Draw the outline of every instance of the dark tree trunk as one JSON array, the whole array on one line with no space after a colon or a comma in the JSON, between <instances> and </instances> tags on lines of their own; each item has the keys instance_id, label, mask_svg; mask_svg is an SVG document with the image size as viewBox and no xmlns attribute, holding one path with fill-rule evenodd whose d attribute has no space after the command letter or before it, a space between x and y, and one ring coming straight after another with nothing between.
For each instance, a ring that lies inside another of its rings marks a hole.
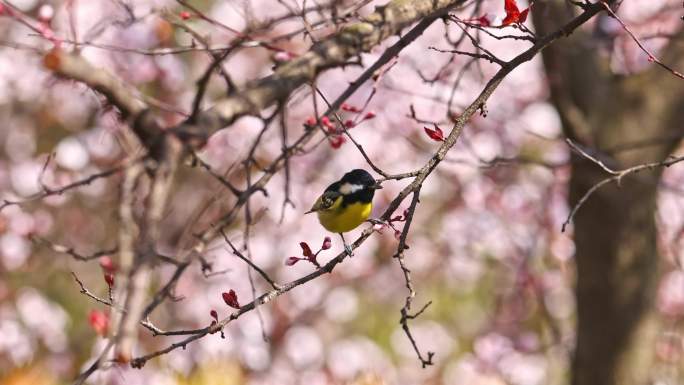
<instances>
[{"instance_id":1,"label":"dark tree trunk","mask_svg":"<svg viewBox=\"0 0 684 385\"><path fill-rule=\"evenodd\" d=\"M624 178L619 186L612 184L603 187L593 194L579 210L574 219L577 275L576 289L577 311L577 337L572 366L572 385L644 385L649 383L652 373L654 340L658 333L657 320L653 305L659 269L655 217L659 178L662 170L655 169ZM578 31L570 38L558 42L544 51L543 58L551 90L551 97L561 116L565 135L580 144L595 151L608 166L617 170L638 164L664 160L676 146L684 129L684 81L655 66L639 74L627 76L612 74L600 51L600 43L590 31ZM569 204L571 208L593 186L610 175L595 163L577 155L573 155L572 175L570 181ZM572 7L562 0L539 3L533 13L536 29L543 34L572 16ZM676 66L684 63L681 45L671 44L663 58ZM642 145L654 138L666 138L657 144ZM613 151L618 148L638 143L629 151Z\"/></svg>"}]
</instances>

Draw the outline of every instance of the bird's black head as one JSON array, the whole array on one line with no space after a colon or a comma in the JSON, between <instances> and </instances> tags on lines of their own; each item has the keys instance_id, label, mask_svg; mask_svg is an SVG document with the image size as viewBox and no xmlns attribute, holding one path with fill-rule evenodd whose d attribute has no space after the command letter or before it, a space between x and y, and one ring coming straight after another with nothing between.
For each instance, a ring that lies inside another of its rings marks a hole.
<instances>
[{"instance_id":1,"label":"bird's black head","mask_svg":"<svg viewBox=\"0 0 684 385\"><path fill-rule=\"evenodd\" d=\"M381 189L382 187L378 184L370 173L362 169L356 169L347 173L338 181L330 185L325 191L334 191L340 193L343 197L343 206L357 202L370 203L372 200L376 189Z\"/></svg>"},{"instance_id":2,"label":"bird's black head","mask_svg":"<svg viewBox=\"0 0 684 385\"><path fill-rule=\"evenodd\" d=\"M361 169L354 169L343 176L340 180L341 184L348 183L354 185L362 185L365 187L377 186L376 182L372 175L365 170Z\"/></svg>"}]
</instances>

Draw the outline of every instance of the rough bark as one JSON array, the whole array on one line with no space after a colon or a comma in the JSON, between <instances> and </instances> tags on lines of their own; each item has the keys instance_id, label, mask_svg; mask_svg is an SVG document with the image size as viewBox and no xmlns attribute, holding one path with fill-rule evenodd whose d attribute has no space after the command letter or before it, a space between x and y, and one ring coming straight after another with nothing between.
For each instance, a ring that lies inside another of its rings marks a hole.
<instances>
[{"instance_id":1,"label":"rough bark","mask_svg":"<svg viewBox=\"0 0 684 385\"><path fill-rule=\"evenodd\" d=\"M662 169L625 178L620 186L610 185L598 190L582 207L574 218L577 276L576 288L577 310L577 334L572 366L572 385L643 385L649 383L652 375L654 339L657 335L657 321L653 306L659 269L655 217L658 182ZM590 31L579 32L544 51L543 58L550 85L552 100L559 111L566 136L598 151L610 168L619 169L648 162L664 160L674 149L684 129L684 84L670 73L654 66L636 75L624 76L613 74L599 49L600 45ZM577 155L573 155L568 204L573 207L587 190L608 176L597 164ZM533 13L536 29L542 32L561 21L572 17L573 9L567 2L553 1L536 8ZM678 67L684 62L681 48L673 44L663 58ZM632 144L648 142L655 138L667 138L659 143L623 151L612 151Z\"/></svg>"}]
</instances>

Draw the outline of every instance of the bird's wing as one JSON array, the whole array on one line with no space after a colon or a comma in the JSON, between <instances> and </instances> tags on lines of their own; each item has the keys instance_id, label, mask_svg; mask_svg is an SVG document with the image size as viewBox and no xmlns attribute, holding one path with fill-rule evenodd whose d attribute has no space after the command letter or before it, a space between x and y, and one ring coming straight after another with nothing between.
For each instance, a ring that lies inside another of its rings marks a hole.
<instances>
[{"instance_id":1,"label":"bird's wing","mask_svg":"<svg viewBox=\"0 0 684 385\"><path fill-rule=\"evenodd\" d=\"M337 199L341 199L341 194L336 191L325 191L316 201L310 210L305 213L308 213L327 210L331 209L334 205Z\"/></svg>"}]
</instances>

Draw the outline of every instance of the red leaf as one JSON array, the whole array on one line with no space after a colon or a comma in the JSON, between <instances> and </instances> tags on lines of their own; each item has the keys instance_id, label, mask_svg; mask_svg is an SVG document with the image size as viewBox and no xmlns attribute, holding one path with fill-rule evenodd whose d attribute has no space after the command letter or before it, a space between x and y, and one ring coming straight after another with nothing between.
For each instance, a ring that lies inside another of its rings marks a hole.
<instances>
[{"instance_id":1,"label":"red leaf","mask_svg":"<svg viewBox=\"0 0 684 385\"><path fill-rule=\"evenodd\" d=\"M507 14L503 21L502 22L502 26L506 26L512 24L517 23L519 19L520 15L519 13L514 13L516 14Z\"/></svg>"},{"instance_id":2,"label":"red leaf","mask_svg":"<svg viewBox=\"0 0 684 385\"><path fill-rule=\"evenodd\" d=\"M520 13L519 9L517 5L516 0L504 0L504 4L505 12L507 13L507 17L509 15L515 14L519 15Z\"/></svg>"},{"instance_id":3,"label":"red leaf","mask_svg":"<svg viewBox=\"0 0 684 385\"><path fill-rule=\"evenodd\" d=\"M223 292L222 295L224 302L229 306L234 308L239 309L240 307L237 296L234 290L231 289L229 292Z\"/></svg>"},{"instance_id":4,"label":"red leaf","mask_svg":"<svg viewBox=\"0 0 684 385\"><path fill-rule=\"evenodd\" d=\"M302 249L302 253L305 258L317 265L316 256L312 251L308 244L305 242L300 242L300 245Z\"/></svg>"},{"instance_id":5,"label":"red leaf","mask_svg":"<svg viewBox=\"0 0 684 385\"><path fill-rule=\"evenodd\" d=\"M104 312L97 310L91 310L88 316L88 321L90 325L98 335L104 336L107 334L109 323L109 319L108 315Z\"/></svg>"},{"instance_id":6,"label":"red leaf","mask_svg":"<svg viewBox=\"0 0 684 385\"><path fill-rule=\"evenodd\" d=\"M488 27L491 26L491 23L487 15L484 15L474 20L478 23L478 24L484 27Z\"/></svg>"},{"instance_id":7,"label":"red leaf","mask_svg":"<svg viewBox=\"0 0 684 385\"><path fill-rule=\"evenodd\" d=\"M436 141L445 141L444 136L442 131L439 127L435 125L435 130L430 129L426 127L424 127L424 129L427 135L432 139Z\"/></svg>"},{"instance_id":8,"label":"red leaf","mask_svg":"<svg viewBox=\"0 0 684 385\"><path fill-rule=\"evenodd\" d=\"M506 16L502 22L502 26L513 24L520 24L525 22L529 13L530 7L522 11L520 11L517 5L516 0L504 0L504 5Z\"/></svg>"},{"instance_id":9,"label":"red leaf","mask_svg":"<svg viewBox=\"0 0 684 385\"><path fill-rule=\"evenodd\" d=\"M302 249L302 254L304 257L311 258L313 255L312 251L308 244L305 242L300 242L300 246Z\"/></svg>"}]
</instances>

